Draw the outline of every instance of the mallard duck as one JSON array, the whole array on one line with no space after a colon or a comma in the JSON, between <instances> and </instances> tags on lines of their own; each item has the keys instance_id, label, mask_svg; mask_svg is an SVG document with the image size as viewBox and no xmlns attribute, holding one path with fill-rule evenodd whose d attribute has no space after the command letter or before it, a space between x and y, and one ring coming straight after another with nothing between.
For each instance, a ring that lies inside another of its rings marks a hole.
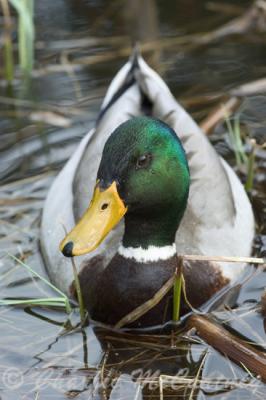
<instances>
[{"instance_id":1,"label":"mallard duck","mask_svg":"<svg viewBox=\"0 0 266 400\"><path fill-rule=\"evenodd\" d=\"M254 231L254 219L250 203L242 185L232 169L217 153L199 127L175 99L162 79L145 62L139 54L134 54L114 78L104 99L95 128L83 138L77 149L54 182L47 197L42 217L41 236L41 246L47 270L52 282L65 293L73 295L73 275L69 257L76 256L84 301L93 319L112 325L155 294L175 271L177 264L177 254L191 254L241 256L250 256ZM193 307L199 307L221 289L234 284L242 278L246 267L242 265L194 261L184 263L184 273L188 298ZM171 318L172 303L169 299L170 294L155 307L134 323L138 327L155 325Z\"/></svg>"}]
</instances>

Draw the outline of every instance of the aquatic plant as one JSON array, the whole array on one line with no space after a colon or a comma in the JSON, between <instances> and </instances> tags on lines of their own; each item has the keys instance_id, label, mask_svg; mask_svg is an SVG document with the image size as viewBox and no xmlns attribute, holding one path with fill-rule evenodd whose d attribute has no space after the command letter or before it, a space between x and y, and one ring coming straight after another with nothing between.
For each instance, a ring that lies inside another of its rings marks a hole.
<instances>
[{"instance_id":1,"label":"aquatic plant","mask_svg":"<svg viewBox=\"0 0 266 400\"><path fill-rule=\"evenodd\" d=\"M8 0L11 4L16 10L18 14L18 30L19 52L19 60L21 69L24 73L28 74L32 71L34 59L34 41L35 33L33 17L34 13L34 0Z\"/></svg>"},{"instance_id":2,"label":"aquatic plant","mask_svg":"<svg viewBox=\"0 0 266 400\"><path fill-rule=\"evenodd\" d=\"M3 13L4 19L4 35L3 33L4 41L3 45L4 49L4 62L5 76L6 80L10 83L13 81L14 71L13 49L12 38L12 24L10 11L9 7L8 0L1 0L1 5Z\"/></svg>"},{"instance_id":3,"label":"aquatic plant","mask_svg":"<svg viewBox=\"0 0 266 400\"><path fill-rule=\"evenodd\" d=\"M55 291L60 294L60 297L52 297L33 299L0 299L0 305L10 306L31 305L37 306L58 307L65 307L66 312L69 314L72 310L69 298L60 290L55 286L48 280L39 274L35 271L28 265L13 255L8 253L8 255L26 269L31 275L36 277L53 289ZM72 263L74 278L75 285L76 289L80 315L81 319L81 323L84 324L86 319L87 314L85 310L80 286L76 266L72 257Z\"/></svg>"},{"instance_id":4,"label":"aquatic plant","mask_svg":"<svg viewBox=\"0 0 266 400\"><path fill-rule=\"evenodd\" d=\"M181 256L179 259L179 264L178 269L175 274L175 279L173 289L173 321L178 322L180 317L181 298L182 288L182 272L183 260Z\"/></svg>"},{"instance_id":5,"label":"aquatic plant","mask_svg":"<svg viewBox=\"0 0 266 400\"><path fill-rule=\"evenodd\" d=\"M244 148L244 144L241 136L240 121L239 115L238 115L232 120L231 121L227 113L226 114L225 120L228 131L228 136L230 144L232 147L234 152L237 165L238 168L241 168L241 166L246 165L247 161L247 157Z\"/></svg>"},{"instance_id":6,"label":"aquatic plant","mask_svg":"<svg viewBox=\"0 0 266 400\"><path fill-rule=\"evenodd\" d=\"M18 16L18 41L19 61L20 67L24 75L29 75L33 69L34 57L34 45L35 31L33 18L34 12L34 0L1 0L1 5L4 17L4 24L5 28L4 37L4 48L5 70L5 77L10 84L13 80L14 76L14 62L12 38L12 24L9 3L16 9Z\"/></svg>"},{"instance_id":7,"label":"aquatic plant","mask_svg":"<svg viewBox=\"0 0 266 400\"><path fill-rule=\"evenodd\" d=\"M251 191L253 187L254 174L255 152L256 146L256 142L253 138L248 141L248 138L242 139L240 121L239 115L235 116L234 120L231 120L226 112L225 120L228 131L228 136L231 147L232 146L235 156L236 162L238 169L244 169L246 173L246 177L245 188L247 192ZM248 155L245 150L245 145L249 145L251 148Z\"/></svg>"},{"instance_id":8,"label":"aquatic plant","mask_svg":"<svg viewBox=\"0 0 266 400\"><path fill-rule=\"evenodd\" d=\"M46 284L59 294L60 294L60 297L51 298L47 297L48 298L30 299L0 299L0 305L10 306L19 305L35 305L39 306L58 307L65 307L67 313L69 314L72 309L68 297L61 291L49 281L43 277L35 271L28 265L13 255L8 253L8 255L27 270L31 275L36 277Z\"/></svg>"},{"instance_id":9,"label":"aquatic plant","mask_svg":"<svg viewBox=\"0 0 266 400\"><path fill-rule=\"evenodd\" d=\"M83 300L80 283L79 280L78 273L75 262L73 256L71 259L73 272L74 278L75 288L76 290L79 307L80 316L82 325L85 323L86 317L86 313Z\"/></svg>"},{"instance_id":10,"label":"aquatic plant","mask_svg":"<svg viewBox=\"0 0 266 400\"><path fill-rule=\"evenodd\" d=\"M256 141L253 139L251 139L250 142L251 149L249 155L247 163L247 177L245 185L245 188L247 192L251 191L253 187L254 178L255 168L255 159Z\"/></svg>"}]
</instances>

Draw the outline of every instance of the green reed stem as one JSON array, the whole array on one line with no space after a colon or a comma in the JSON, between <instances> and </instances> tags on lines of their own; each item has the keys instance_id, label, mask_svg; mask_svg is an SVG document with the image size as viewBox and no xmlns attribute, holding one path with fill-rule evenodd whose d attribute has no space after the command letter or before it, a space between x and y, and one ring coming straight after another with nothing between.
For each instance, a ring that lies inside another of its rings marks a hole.
<instances>
[{"instance_id":1,"label":"green reed stem","mask_svg":"<svg viewBox=\"0 0 266 400\"><path fill-rule=\"evenodd\" d=\"M10 11L9 7L8 0L1 0L1 5L4 17L4 24L5 28L4 35L4 52L5 74L6 80L10 83L12 83L14 76L14 66L13 51L12 38L11 34L12 26Z\"/></svg>"},{"instance_id":2,"label":"green reed stem","mask_svg":"<svg viewBox=\"0 0 266 400\"><path fill-rule=\"evenodd\" d=\"M245 188L247 192L251 191L253 187L254 177L254 171L255 157L256 141L253 139L251 139L250 142L251 146L251 150L248 158L247 169L247 179L245 184Z\"/></svg>"},{"instance_id":3,"label":"green reed stem","mask_svg":"<svg viewBox=\"0 0 266 400\"><path fill-rule=\"evenodd\" d=\"M34 0L9 0L12 5L17 11L19 20L18 23L19 52L20 66L24 73L28 74L32 71L33 67L34 57L34 43L35 33L33 17L34 13Z\"/></svg>"},{"instance_id":4,"label":"green reed stem","mask_svg":"<svg viewBox=\"0 0 266 400\"><path fill-rule=\"evenodd\" d=\"M46 307L52 306L56 306L60 307L64 306L65 308L65 299L63 298L40 298L36 299L14 299L0 300L0 305L12 306L13 305L29 305L48 306Z\"/></svg>"},{"instance_id":5,"label":"green reed stem","mask_svg":"<svg viewBox=\"0 0 266 400\"><path fill-rule=\"evenodd\" d=\"M182 268L183 262L182 258L179 258L179 264L176 272L175 273L175 278L173 290L173 321L178 322L180 318L181 299L182 287Z\"/></svg>"},{"instance_id":6,"label":"green reed stem","mask_svg":"<svg viewBox=\"0 0 266 400\"><path fill-rule=\"evenodd\" d=\"M35 271L29 266L23 262L15 256L7 252L8 255L17 262L29 271L32 275L37 277L42 281L45 283L54 290L61 295L65 304L66 311L69 315L72 310L68 297L61 291L55 286L45 278L43 277ZM49 298L47 298L47 301L49 301ZM60 301L61 301L59 297L58 299Z\"/></svg>"},{"instance_id":7,"label":"green reed stem","mask_svg":"<svg viewBox=\"0 0 266 400\"><path fill-rule=\"evenodd\" d=\"M225 110L225 120L227 127L228 131L228 135L230 143L233 148L238 168L240 168L242 165L247 163L247 159L244 148L243 142L241 137L241 133L239 116L236 116L233 125L229 117L227 112Z\"/></svg>"},{"instance_id":8,"label":"green reed stem","mask_svg":"<svg viewBox=\"0 0 266 400\"><path fill-rule=\"evenodd\" d=\"M79 309L80 313L81 323L84 324L86 318L86 314L82 295L80 283L77 270L73 257L71 257L72 266L73 270L75 286L79 305Z\"/></svg>"},{"instance_id":9,"label":"green reed stem","mask_svg":"<svg viewBox=\"0 0 266 400\"><path fill-rule=\"evenodd\" d=\"M6 80L10 83L12 83L14 76L14 68L13 53L13 49L12 42L9 37L8 39L6 36L4 46L5 70L5 76Z\"/></svg>"}]
</instances>

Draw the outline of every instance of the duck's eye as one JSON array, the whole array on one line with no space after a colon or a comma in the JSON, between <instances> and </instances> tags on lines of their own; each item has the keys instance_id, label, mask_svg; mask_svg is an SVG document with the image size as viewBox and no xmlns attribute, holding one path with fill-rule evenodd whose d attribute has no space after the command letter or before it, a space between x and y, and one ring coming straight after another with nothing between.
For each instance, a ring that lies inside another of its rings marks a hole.
<instances>
[{"instance_id":1,"label":"duck's eye","mask_svg":"<svg viewBox=\"0 0 266 400\"><path fill-rule=\"evenodd\" d=\"M141 155L138 159L136 165L136 169L145 168L149 165L151 158L151 154L143 154L145 155Z\"/></svg>"},{"instance_id":2,"label":"duck's eye","mask_svg":"<svg viewBox=\"0 0 266 400\"><path fill-rule=\"evenodd\" d=\"M109 203L103 203L101 207L101 209L103 212L106 208L107 210L108 204Z\"/></svg>"}]
</instances>

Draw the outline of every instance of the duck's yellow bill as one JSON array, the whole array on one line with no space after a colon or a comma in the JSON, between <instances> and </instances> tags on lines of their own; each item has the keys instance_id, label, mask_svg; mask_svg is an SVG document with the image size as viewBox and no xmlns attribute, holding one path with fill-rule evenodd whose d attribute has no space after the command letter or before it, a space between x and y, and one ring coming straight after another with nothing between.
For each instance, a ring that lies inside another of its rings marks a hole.
<instances>
[{"instance_id":1,"label":"duck's yellow bill","mask_svg":"<svg viewBox=\"0 0 266 400\"><path fill-rule=\"evenodd\" d=\"M71 257L85 254L96 249L106 236L121 219L123 217L127 210L118 193L116 183L114 182L104 191L100 191L99 187L96 186L92 200L89 207L75 227L66 236L60 244L60 249L65 256Z\"/></svg>"}]
</instances>

